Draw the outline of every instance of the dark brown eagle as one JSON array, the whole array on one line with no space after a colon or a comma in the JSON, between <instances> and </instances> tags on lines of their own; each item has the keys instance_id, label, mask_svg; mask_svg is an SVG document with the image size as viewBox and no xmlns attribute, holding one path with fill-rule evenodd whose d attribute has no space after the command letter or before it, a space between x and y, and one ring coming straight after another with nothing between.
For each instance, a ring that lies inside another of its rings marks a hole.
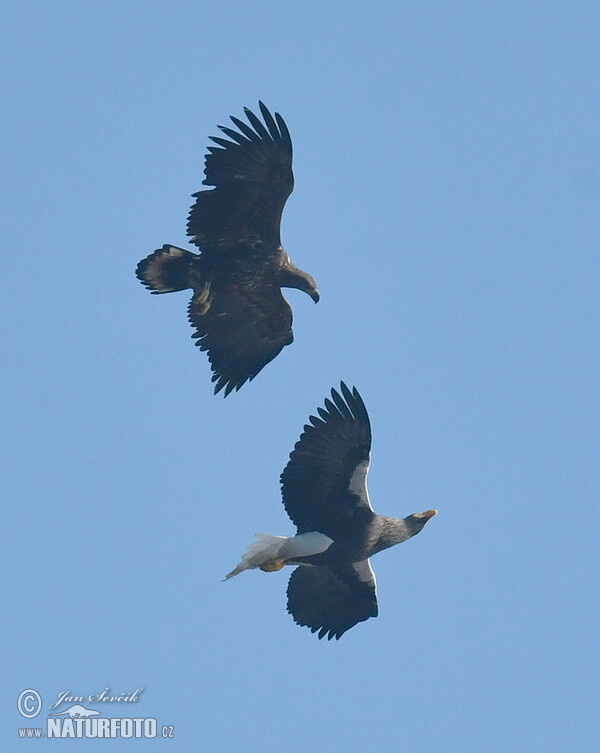
<instances>
[{"instance_id":1,"label":"dark brown eagle","mask_svg":"<svg viewBox=\"0 0 600 753\"><path fill-rule=\"evenodd\" d=\"M281 293L282 286L304 290L317 303L319 295L314 279L294 265L281 244L280 225L283 208L294 187L291 138L283 118L276 112L274 118L264 104L258 103L265 123L246 107L245 113L250 125L231 115L231 120L239 130L218 126L229 139L210 137L218 145L209 147L205 159L204 184L215 188L198 192L188 218L187 233L201 250L200 255L171 245L164 245L137 265L136 276L154 294L193 289L188 313L200 349L208 351L216 393L223 389L225 396L252 379L293 340L291 307Z\"/></svg>"},{"instance_id":2,"label":"dark brown eagle","mask_svg":"<svg viewBox=\"0 0 600 753\"><path fill-rule=\"evenodd\" d=\"M356 388L351 391L342 381L341 394L333 388L324 408L318 408L318 417L310 416L281 476L283 505L298 531L296 535L287 537L258 533L237 567L227 575L228 579L246 570L256 568L269 572L280 570L286 565L298 565L289 578L287 608L296 623L318 633L319 638L338 639L353 626L378 614L376 582L370 559L374 554L416 536L437 512L433 509L399 519L376 514L371 505L367 489L367 475L370 463L371 429L367 410Z\"/></svg>"}]
</instances>

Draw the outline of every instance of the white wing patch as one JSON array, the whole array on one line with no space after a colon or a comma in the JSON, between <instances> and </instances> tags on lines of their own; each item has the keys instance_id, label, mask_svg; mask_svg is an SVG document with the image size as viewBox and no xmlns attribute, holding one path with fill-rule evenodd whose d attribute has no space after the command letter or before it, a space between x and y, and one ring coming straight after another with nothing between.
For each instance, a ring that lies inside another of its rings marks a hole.
<instances>
[{"instance_id":1,"label":"white wing patch","mask_svg":"<svg viewBox=\"0 0 600 753\"><path fill-rule=\"evenodd\" d=\"M353 563L352 566L357 574L359 579L373 588L376 596L377 592L377 587L375 575L370 563L370 559L367 559L362 561Z\"/></svg>"},{"instance_id":2,"label":"white wing patch","mask_svg":"<svg viewBox=\"0 0 600 753\"><path fill-rule=\"evenodd\" d=\"M350 492L358 496L362 504L367 506L371 510L373 511L369 498L367 486L367 476L370 465L370 453L369 456L366 460L359 463L350 477L348 488Z\"/></svg>"}]
</instances>

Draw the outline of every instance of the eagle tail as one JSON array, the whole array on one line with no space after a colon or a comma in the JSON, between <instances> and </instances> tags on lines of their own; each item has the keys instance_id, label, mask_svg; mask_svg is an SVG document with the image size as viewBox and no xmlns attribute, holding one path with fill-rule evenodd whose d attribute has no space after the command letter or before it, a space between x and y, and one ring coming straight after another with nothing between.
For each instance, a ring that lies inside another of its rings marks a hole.
<instances>
[{"instance_id":1,"label":"eagle tail","mask_svg":"<svg viewBox=\"0 0 600 753\"><path fill-rule=\"evenodd\" d=\"M192 266L197 255L181 248L166 244L162 248L155 251L139 263L136 270L136 277L154 294L180 291L193 287L192 273Z\"/></svg>"},{"instance_id":2,"label":"eagle tail","mask_svg":"<svg viewBox=\"0 0 600 753\"><path fill-rule=\"evenodd\" d=\"M255 534L255 542L249 546L241 561L236 568L226 575L224 579L225 581L245 570L259 567L277 558L284 543L289 539L284 537L261 533Z\"/></svg>"},{"instance_id":3,"label":"eagle tail","mask_svg":"<svg viewBox=\"0 0 600 753\"><path fill-rule=\"evenodd\" d=\"M284 537L261 533L256 534L255 542L249 546L241 561L236 568L225 576L226 580L248 569L259 568L268 572L278 570L286 564L292 564L300 557L306 557L325 552L333 542L331 538L319 532L315 531Z\"/></svg>"}]
</instances>

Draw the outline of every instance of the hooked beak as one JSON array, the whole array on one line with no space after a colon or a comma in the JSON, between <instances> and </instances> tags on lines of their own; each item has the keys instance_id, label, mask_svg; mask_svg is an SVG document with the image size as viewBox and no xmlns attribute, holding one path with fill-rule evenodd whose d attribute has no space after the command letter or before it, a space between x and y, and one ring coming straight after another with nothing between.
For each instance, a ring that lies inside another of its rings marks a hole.
<instances>
[{"instance_id":1,"label":"hooked beak","mask_svg":"<svg viewBox=\"0 0 600 753\"><path fill-rule=\"evenodd\" d=\"M316 288L310 292L309 293L310 296L315 303L318 303L320 299L320 295L317 289Z\"/></svg>"},{"instance_id":2,"label":"hooked beak","mask_svg":"<svg viewBox=\"0 0 600 753\"><path fill-rule=\"evenodd\" d=\"M423 519L423 518L427 521L436 515L438 511L436 509L433 509L429 510L419 514L415 514L415 517L418 518Z\"/></svg>"}]
</instances>

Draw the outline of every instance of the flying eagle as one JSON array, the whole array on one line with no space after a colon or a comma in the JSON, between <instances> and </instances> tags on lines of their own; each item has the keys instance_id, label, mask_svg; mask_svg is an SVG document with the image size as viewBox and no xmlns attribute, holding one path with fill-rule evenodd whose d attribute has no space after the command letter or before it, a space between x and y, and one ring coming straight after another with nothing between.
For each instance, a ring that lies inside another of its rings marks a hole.
<instances>
[{"instance_id":1,"label":"flying eagle","mask_svg":"<svg viewBox=\"0 0 600 753\"><path fill-rule=\"evenodd\" d=\"M356 388L351 391L342 381L340 395L335 389L331 390L332 401L325 398L325 408L318 408L319 417L311 416L281 476L283 505L297 529L296 536L286 537L258 534L238 566L224 578L228 579L247 569L258 568L268 572L279 570L285 565L299 565L291 575L287 590L287 608L297 624L308 627L321 638L338 639L354 625L378 614L376 582L369 558L380 551L407 540L418 533L438 511L430 510L399 519L377 515L370 505L366 481L370 462L371 430L367 410Z\"/></svg>"},{"instance_id":2,"label":"flying eagle","mask_svg":"<svg viewBox=\"0 0 600 753\"><path fill-rule=\"evenodd\" d=\"M252 379L293 340L291 307L281 293L282 286L304 290L317 303L320 297L314 279L293 264L281 244L280 225L283 208L294 187L291 138L283 118L276 112L274 118L264 104L258 102L265 124L246 107L245 113L250 125L231 115L231 120L239 130L218 126L229 139L210 137L218 145L209 147L205 159L204 184L215 188L198 192L188 218L187 233L201 250L200 255L171 245L165 245L137 264L136 276L154 294L193 289L193 296L189 305L188 316L200 349L208 351L217 394L223 387L225 396Z\"/></svg>"}]
</instances>

